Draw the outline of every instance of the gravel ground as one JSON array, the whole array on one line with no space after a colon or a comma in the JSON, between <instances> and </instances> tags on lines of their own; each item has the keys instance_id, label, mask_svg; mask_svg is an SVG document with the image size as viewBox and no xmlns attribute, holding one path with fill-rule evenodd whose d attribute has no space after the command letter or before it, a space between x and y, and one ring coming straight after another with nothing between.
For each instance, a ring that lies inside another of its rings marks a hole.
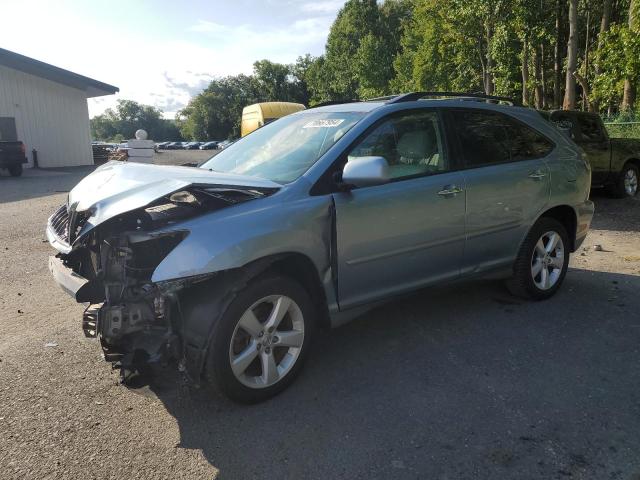
<instances>
[{"instance_id":1,"label":"gravel ground","mask_svg":"<svg viewBox=\"0 0 640 480\"><path fill-rule=\"evenodd\" d=\"M301 478L550 479L559 478L639 480L640 472L640 295L640 200L612 200L596 194L597 216L583 249L574 256L563 288L553 299L540 303L521 302L507 295L499 282L480 282L423 291L370 312L342 328L321 335L300 378L287 392L265 403L247 408L181 385L171 369L158 372L152 384L131 390L118 384L118 374L102 361L97 342L83 338L79 321L83 309L55 285L47 269L47 256L53 253L42 235L47 216L66 199L66 193L89 169L29 172L22 178L0 177L0 477L9 479L134 478Z\"/></svg>"}]
</instances>

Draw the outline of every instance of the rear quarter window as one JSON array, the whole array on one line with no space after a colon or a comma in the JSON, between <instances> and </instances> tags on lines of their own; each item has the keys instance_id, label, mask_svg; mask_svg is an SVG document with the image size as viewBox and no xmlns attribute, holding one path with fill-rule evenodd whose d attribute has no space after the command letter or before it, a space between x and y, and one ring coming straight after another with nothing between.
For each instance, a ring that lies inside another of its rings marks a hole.
<instances>
[{"instance_id":1,"label":"rear quarter window","mask_svg":"<svg viewBox=\"0 0 640 480\"><path fill-rule=\"evenodd\" d=\"M516 161L542 158L548 155L553 150L554 144L544 136L533 129L523 124L514 121L509 128L509 134L511 142L511 149L512 161Z\"/></svg>"}]
</instances>

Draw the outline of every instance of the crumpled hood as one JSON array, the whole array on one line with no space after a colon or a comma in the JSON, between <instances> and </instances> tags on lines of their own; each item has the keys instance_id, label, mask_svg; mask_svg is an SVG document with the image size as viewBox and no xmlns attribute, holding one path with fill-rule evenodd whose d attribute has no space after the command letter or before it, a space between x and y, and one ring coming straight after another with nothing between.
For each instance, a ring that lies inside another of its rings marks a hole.
<instances>
[{"instance_id":1,"label":"crumpled hood","mask_svg":"<svg viewBox=\"0 0 640 480\"><path fill-rule=\"evenodd\" d=\"M69 193L69 208L79 212L90 210L91 214L86 223L78 234L78 239L101 223L120 214L143 207L163 196L191 185L200 185L241 188L281 188L280 184L267 180L254 177L214 172L200 168L173 166L163 166L113 161L98 168L78 183Z\"/></svg>"}]
</instances>

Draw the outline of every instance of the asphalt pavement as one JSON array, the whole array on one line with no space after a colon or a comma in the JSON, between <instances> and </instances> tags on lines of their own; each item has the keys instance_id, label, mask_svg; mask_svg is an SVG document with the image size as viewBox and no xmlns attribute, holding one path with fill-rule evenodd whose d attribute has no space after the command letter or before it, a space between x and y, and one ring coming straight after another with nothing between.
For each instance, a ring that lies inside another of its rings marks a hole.
<instances>
[{"instance_id":1,"label":"asphalt pavement","mask_svg":"<svg viewBox=\"0 0 640 480\"><path fill-rule=\"evenodd\" d=\"M46 219L66 198L67 192L90 168L29 172L22 178L0 177L0 477L9 479L134 478L195 478L468 479L640 479L640 200L618 201L595 195L597 211L593 232L573 259L562 290L549 301L533 303L516 300L496 281L474 282L427 289L375 309L342 328L319 334L302 376L282 395L259 405L243 406L183 384L173 368L159 369L148 383L132 390L118 384L118 375L102 360L97 342L83 338L79 320L83 309L55 285L47 269L47 256L54 253L43 237Z\"/></svg>"}]
</instances>

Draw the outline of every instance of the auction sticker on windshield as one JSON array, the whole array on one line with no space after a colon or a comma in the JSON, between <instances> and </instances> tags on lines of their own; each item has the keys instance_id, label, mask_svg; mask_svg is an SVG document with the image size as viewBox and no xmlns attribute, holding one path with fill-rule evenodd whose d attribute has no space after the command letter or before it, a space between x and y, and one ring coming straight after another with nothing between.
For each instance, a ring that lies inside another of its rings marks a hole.
<instances>
[{"instance_id":1,"label":"auction sticker on windshield","mask_svg":"<svg viewBox=\"0 0 640 480\"><path fill-rule=\"evenodd\" d=\"M345 119L317 119L319 120L314 120L304 125L303 128L330 128L339 126Z\"/></svg>"}]
</instances>

